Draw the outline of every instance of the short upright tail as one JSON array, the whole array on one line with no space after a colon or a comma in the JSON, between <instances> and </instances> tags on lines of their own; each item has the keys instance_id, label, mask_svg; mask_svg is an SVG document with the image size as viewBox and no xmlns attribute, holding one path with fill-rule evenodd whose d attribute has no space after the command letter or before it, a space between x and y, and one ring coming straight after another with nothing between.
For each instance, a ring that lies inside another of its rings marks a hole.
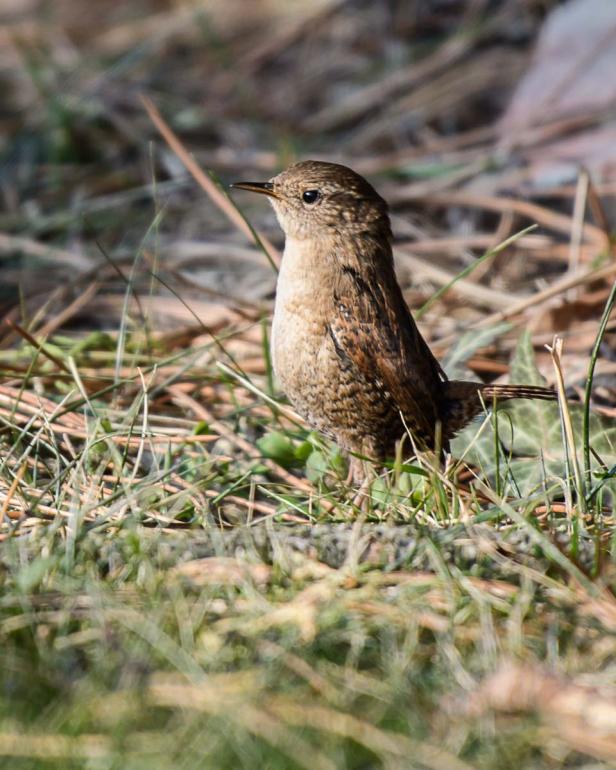
<instances>
[{"instance_id":1,"label":"short upright tail","mask_svg":"<svg viewBox=\"0 0 616 770\"><path fill-rule=\"evenodd\" d=\"M541 386L484 384L472 382L451 380L443 383L444 391L443 395L442 424L446 427L447 439L451 438L481 412L484 406L490 407L495 397L499 401L517 398L529 399L556 400L558 395L555 390Z\"/></svg>"}]
</instances>

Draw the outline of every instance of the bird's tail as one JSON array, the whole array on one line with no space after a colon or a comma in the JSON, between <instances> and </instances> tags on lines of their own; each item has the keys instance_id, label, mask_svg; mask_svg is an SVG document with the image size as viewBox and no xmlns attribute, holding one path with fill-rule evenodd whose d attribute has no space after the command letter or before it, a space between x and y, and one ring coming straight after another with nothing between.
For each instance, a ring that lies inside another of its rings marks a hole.
<instances>
[{"instance_id":1,"label":"bird's tail","mask_svg":"<svg viewBox=\"0 0 616 770\"><path fill-rule=\"evenodd\" d=\"M521 398L526 399L557 400L557 393L553 389L539 386L525 385L510 385L488 384L451 380L443 383L444 390L442 424L447 427L447 439L451 438L483 410L484 405L489 407L495 398L499 401Z\"/></svg>"},{"instance_id":2,"label":"bird's tail","mask_svg":"<svg viewBox=\"0 0 616 770\"><path fill-rule=\"evenodd\" d=\"M483 398L487 403L495 397L501 400L506 400L514 398L552 400L558 399L557 392L553 389L540 386L524 385L482 385L479 389Z\"/></svg>"}]
</instances>

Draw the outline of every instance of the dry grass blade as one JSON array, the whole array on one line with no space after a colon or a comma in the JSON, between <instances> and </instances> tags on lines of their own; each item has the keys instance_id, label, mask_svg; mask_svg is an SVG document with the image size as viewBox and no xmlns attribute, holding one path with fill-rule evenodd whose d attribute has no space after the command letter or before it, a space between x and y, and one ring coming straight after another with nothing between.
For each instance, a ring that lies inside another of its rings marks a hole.
<instances>
[{"instance_id":1,"label":"dry grass blade","mask_svg":"<svg viewBox=\"0 0 616 770\"><path fill-rule=\"evenodd\" d=\"M586 513L584 480L581 473L571 416L566 396L562 363L563 342L561 338L555 338L552 346L548 348L553 364L555 372L555 379L562 423L564 427L565 453L572 466L577 490L577 503L580 511L569 510L568 514L573 526L577 527L579 523L577 520L579 513Z\"/></svg>"},{"instance_id":2,"label":"dry grass blade","mask_svg":"<svg viewBox=\"0 0 616 770\"><path fill-rule=\"evenodd\" d=\"M258 584L266 584L271 574L271 567L260 563L254 564L245 564L236 559L217 557L210 557L201 559L184 562L173 571L199 585L214 584L240 586L248 580Z\"/></svg>"},{"instance_id":3,"label":"dry grass blade","mask_svg":"<svg viewBox=\"0 0 616 770\"><path fill-rule=\"evenodd\" d=\"M44 356L54 363L58 368L66 374L71 375L70 369L56 356L47 348L44 342L40 342L21 326L8 318L4 321L9 327L15 331L32 346Z\"/></svg>"},{"instance_id":4,"label":"dry grass blade","mask_svg":"<svg viewBox=\"0 0 616 770\"><path fill-rule=\"evenodd\" d=\"M54 759L70 760L81 759L92 761L98 761L108 758L112 752L112 743L106 735L83 735L72 737L61 734L50 734L26 735L18 733L0 733L0 756L28 758L45 760Z\"/></svg>"},{"instance_id":5,"label":"dry grass blade","mask_svg":"<svg viewBox=\"0 0 616 770\"><path fill-rule=\"evenodd\" d=\"M472 770L472 766L462 761L441 748L416 741L409 740L406 736L379 729L349 714L329 708L299 704L283 698L279 698L265 705L267 709L286 722L296 726L310 727L328 733L333 733L341 737L348 738L361 744L370 750L382 756L414 757L422 764L434 770Z\"/></svg>"},{"instance_id":6,"label":"dry grass blade","mask_svg":"<svg viewBox=\"0 0 616 770\"><path fill-rule=\"evenodd\" d=\"M445 68L452 65L468 51L471 41L465 35L451 40L446 44L438 48L436 52L418 63L414 61L411 66L397 70L375 83L371 84L308 118L308 129L315 131L326 131L359 117L382 105L402 88L408 89L440 72Z\"/></svg>"},{"instance_id":7,"label":"dry grass blade","mask_svg":"<svg viewBox=\"0 0 616 770\"><path fill-rule=\"evenodd\" d=\"M513 304L505 310L482 319L480 325L485 326L511 318L529 309L565 292L569 289L609 278L616 272L616 263L610 263L594 270L583 271L573 276L567 275L557 280L550 286L527 298L521 299Z\"/></svg>"},{"instance_id":8,"label":"dry grass blade","mask_svg":"<svg viewBox=\"0 0 616 770\"><path fill-rule=\"evenodd\" d=\"M503 212L512 211L533 221L545 227L570 236L573 225L571 217L556 213L538 204L512 198L484 196L467 192L440 192L421 196L428 203L435 203L441 205L455 205L479 208L491 211ZM581 228L583 239L592 243L600 254L609 252L611 246L608 235L600 228L585 221ZM404 188L397 192L396 200L403 200L406 196Z\"/></svg>"},{"instance_id":9,"label":"dry grass blade","mask_svg":"<svg viewBox=\"0 0 616 770\"><path fill-rule=\"evenodd\" d=\"M478 306L492 309L501 308L512 300L510 295L492 288L483 286L470 280L462 278L456 281L452 286L452 292L456 293ZM414 245L409 245L408 250L399 248L394 250L397 262L402 265L410 267L418 277L425 278L442 287L449 285L456 277L454 273L431 263L427 260L413 255Z\"/></svg>"},{"instance_id":10,"label":"dry grass blade","mask_svg":"<svg viewBox=\"0 0 616 770\"><path fill-rule=\"evenodd\" d=\"M148 696L154 704L170 707L180 706L186 709L193 709L215 715L224 715L237 727L245 729L256 736L261 737L287 754L301 767L320 770L335 770L335 764L319 751L309 747L301 737L288 732L283 721L267 713L261 706L257 707L238 698L237 684L231 680L228 688L222 676L218 678L215 684L202 683L198 686L166 681L162 678L151 685L148 692Z\"/></svg>"},{"instance_id":11,"label":"dry grass blade","mask_svg":"<svg viewBox=\"0 0 616 770\"><path fill-rule=\"evenodd\" d=\"M65 325L71 319L90 303L98 291L100 284L97 282L93 282L68 305L53 317L48 320L37 332L39 336L45 339L58 329Z\"/></svg>"},{"instance_id":12,"label":"dry grass blade","mask_svg":"<svg viewBox=\"0 0 616 770\"><path fill-rule=\"evenodd\" d=\"M295 7L287 13L283 23L279 26L277 35L263 40L260 44L247 51L241 59L237 66L243 70L252 70L264 64L268 60L288 47L303 34L305 35L319 23L336 11L338 6L346 0L319 0L308 5Z\"/></svg>"},{"instance_id":13,"label":"dry grass blade","mask_svg":"<svg viewBox=\"0 0 616 770\"><path fill-rule=\"evenodd\" d=\"M251 240L255 237L255 233L244 218L207 174L203 172L191 156L177 136L168 125L152 101L147 96L142 95L141 100L152 121L171 149L177 156L201 187L218 207L229 219L233 224ZM263 247L272 264L276 266L280 264L280 254L263 234L256 233L258 241Z\"/></svg>"},{"instance_id":14,"label":"dry grass blade","mask_svg":"<svg viewBox=\"0 0 616 770\"><path fill-rule=\"evenodd\" d=\"M467 710L469 714L477 715L488 710L511 713L535 710L550 728L550 736L564 742L573 749L608 762L616 762L616 692L602 692L599 688L577 683L549 671L543 667L507 663L481 684L468 703Z\"/></svg>"},{"instance_id":15,"label":"dry grass blade","mask_svg":"<svg viewBox=\"0 0 616 770\"><path fill-rule=\"evenodd\" d=\"M78 253L59 248L42 243L31 238L0 233L0 251L7 253L15 252L27 254L33 257L85 271L92 268L92 260Z\"/></svg>"},{"instance_id":16,"label":"dry grass blade","mask_svg":"<svg viewBox=\"0 0 616 770\"><path fill-rule=\"evenodd\" d=\"M582 242L586 208L590 183L590 178L588 172L583 168L579 175L574 202L574 206L572 218L572 228L570 236L569 271L572 274L577 274L580 261L581 246ZM570 301L574 299L576 292L572 291L569 296ZM602 228L601 228L608 238L607 242L609 245L609 234Z\"/></svg>"},{"instance_id":17,"label":"dry grass blade","mask_svg":"<svg viewBox=\"0 0 616 770\"><path fill-rule=\"evenodd\" d=\"M557 280L550 286L530 296L509 304L504 310L493 313L470 324L468 328L487 328L506 320L512 323L522 323L524 319L522 314L526 311L542 304L574 287L582 286L611 277L616 273L616 263L609 263L599 268L588 271L583 271L574 276L567 275ZM439 339L435 344L440 348L444 348L455 342L458 338L458 334L453 334Z\"/></svg>"},{"instance_id":18,"label":"dry grass blade","mask_svg":"<svg viewBox=\"0 0 616 770\"><path fill-rule=\"evenodd\" d=\"M27 467L27 463L23 462L18 469L8 490L0 509L0 521L2 521L5 515L8 512L11 501L22 479Z\"/></svg>"}]
</instances>

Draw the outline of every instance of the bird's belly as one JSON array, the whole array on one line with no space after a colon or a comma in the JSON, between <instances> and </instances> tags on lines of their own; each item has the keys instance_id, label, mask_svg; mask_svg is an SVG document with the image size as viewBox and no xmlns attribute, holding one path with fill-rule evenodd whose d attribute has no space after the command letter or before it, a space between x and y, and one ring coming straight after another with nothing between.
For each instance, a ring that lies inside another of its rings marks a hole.
<instances>
[{"instance_id":1,"label":"bird's belly","mask_svg":"<svg viewBox=\"0 0 616 770\"><path fill-rule=\"evenodd\" d=\"M328 351L326 327L314 321L291 312L275 312L272 328L271 349L274 372L282 389L298 412L312 424L323 430L322 419L323 408L324 394L333 394L337 389L337 373Z\"/></svg>"},{"instance_id":2,"label":"bird's belly","mask_svg":"<svg viewBox=\"0 0 616 770\"><path fill-rule=\"evenodd\" d=\"M355 368L344 364L337 353L325 322L319 323L303 315L277 308L272 327L272 361L277 380L291 403L300 415L314 427L337 441L342 448L378 458L391 454L396 440L402 435L403 427L397 410L378 382L367 379Z\"/></svg>"}]
</instances>

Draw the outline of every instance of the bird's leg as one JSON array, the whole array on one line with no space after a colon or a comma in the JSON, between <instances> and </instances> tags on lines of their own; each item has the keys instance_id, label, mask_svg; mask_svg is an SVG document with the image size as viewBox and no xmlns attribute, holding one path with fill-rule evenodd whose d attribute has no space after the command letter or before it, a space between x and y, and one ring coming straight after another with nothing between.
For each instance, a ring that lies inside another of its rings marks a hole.
<instances>
[{"instance_id":1,"label":"bird's leg","mask_svg":"<svg viewBox=\"0 0 616 770\"><path fill-rule=\"evenodd\" d=\"M346 485L358 487L363 485L366 480L371 480L374 476L374 464L370 461L351 455L349 459L349 470L346 479Z\"/></svg>"},{"instance_id":2,"label":"bird's leg","mask_svg":"<svg viewBox=\"0 0 616 770\"><path fill-rule=\"evenodd\" d=\"M356 486L361 484L365 476L365 471L363 461L359 458L352 455L349 458L348 472L344 483L348 486Z\"/></svg>"},{"instance_id":3,"label":"bird's leg","mask_svg":"<svg viewBox=\"0 0 616 770\"><path fill-rule=\"evenodd\" d=\"M367 512L370 500L370 489L374 476L374 467L372 463L354 456L351 456L349 460L349 470L346 481L347 485L354 486L357 490L353 498L352 504L357 507L363 512Z\"/></svg>"},{"instance_id":4,"label":"bird's leg","mask_svg":"<svg viewBox=\"0 0 616 770\"><path fill-rule=\"evenodd\" d=\"M371 497L370 493L371 481L370 477L366 477L358 489L352 501L352 505L360 510L361 513L367 513L369 510L369 505Z\"/></svg>"}]
</instances>

